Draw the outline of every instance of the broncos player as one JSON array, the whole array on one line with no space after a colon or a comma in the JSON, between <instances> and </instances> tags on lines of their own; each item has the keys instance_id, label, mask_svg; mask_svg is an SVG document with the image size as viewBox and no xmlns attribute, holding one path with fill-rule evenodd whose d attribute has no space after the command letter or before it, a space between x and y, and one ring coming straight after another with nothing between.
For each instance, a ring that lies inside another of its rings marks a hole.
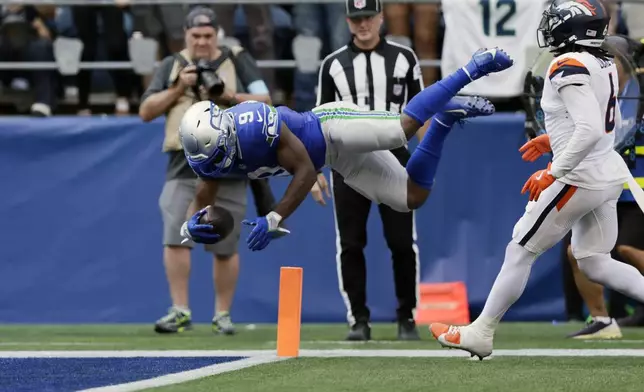
<instances>
[{"instance_id":1,"label":"broncos player","mask_svg":"<svg viewBox=\"0 0 644 392\"><path fill-rule=\"evenodd\" d=\"M421 91L407 105L403 114L381 111L360 111L357 105L346 102L334 102L319 106L309 112L299 113L284 107L275 108L259 102L245 102L223 111L209 101L200 102L192 106L183 117L180 127L180 137L189 164L201 179L188 214L195 214L182 227L182 235L196 242L212 243L219 239L209 225L199 223L199 218L206 212L202 209L215 200L218 180L232 176L247 176L251 178L291 175L292 179L283 196L272 212L245 224L254 226L247 240L250 250L262 250L274 238L288 232L279 228L280 222L292 214L305 198L316 181L316 172L326 165L341 173L347 184L372 201L385 204L400 212L420 208L429 195L444 141L453 123L464 118L492 114L495 107L485 99L477 97L453 97L465 85L490 73L502 71L512 65L513 60L500 49L481 50L475 53L469 63L451 75ZM404 168L388 150L403 146L432 115L431 127Z\"/></svg>"},{"instance_id":2,"label":"broncos player","mask_svg":"<svg viewBox=\"0 0 644 392\"><path fill-rule=\"evenodd\" d=\"M640 301L644 301L644 277L633 267L612 259L610 254L617 237L617 221L616 204L625 183L630 178L629 170L621 157L613 148L615 137L613 131L618 128L621 118L616 98L618 87L617 69L612 58L601 46L605 38L610 18L600 0L554 0L544 13L538 31L539 47L549 47L556 56L550 65L545 82L541 104L545 115L545 123L550 145L545 150L539 140L534 139L521 149L528 156L536 158L551 148L554 159L547 169L538 171L529 178L521 192L529 192L529 201L524 214L515 226L511 241L507 246L504 262L480 316L471 325L460 327L437 323L430 325L431 333L443 346L462 349L482 359L492 353L495 330L506 311L521 295L529 277L532 265L538 256L553 246L572 230L571 248L580 268L589 279L612 288Z\"/></svg>"}]
</instances>

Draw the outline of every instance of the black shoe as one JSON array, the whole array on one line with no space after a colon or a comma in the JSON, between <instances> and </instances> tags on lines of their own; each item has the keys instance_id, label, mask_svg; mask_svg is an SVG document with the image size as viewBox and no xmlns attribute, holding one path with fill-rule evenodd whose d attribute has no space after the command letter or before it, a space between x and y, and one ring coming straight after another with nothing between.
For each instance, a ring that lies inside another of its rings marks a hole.
<instances>
[{"instance_id":1,"label":"black shoe","mask_svg":"<svg viewBox=\"0 0 644 392\"><path fill-rule=\"evenodd\" d=\"M402 320L398 322L398 340L403 340L407 341L420 340L420 338L414 319L409 319L407 320Z\"/></svg>"},{"instance_id":2,"label":"black shoe","mask_svg":"<svg viewBox=\"0 0 644 392\"><path fill-rule=\"evenodd\" d=\"M155 325L155 331L158 333L180 333L192 329L191 318L191 314L179 310L173 307L174 308L170 308L168 314L157 321Z\"/></svg>"},{"instance_id":3,"label":"black shoe","mask_svg":"<svg viewBox=\"0 0 644 392\"><path fill-rule=\"evenodd\" d=\"M635 308L635 312L631 315L617 320L617 324L621 327L639 327L644 326L644 306L639 306Z\"/></svg>"},{"instance_id":4,"label":"black shoe","mask_svg":"<svg viewBox=\"0 0 644 392\"><path fill-rule=\"evenodd\" d=\"M371 330L369 325L365 322L358 322L352 326L345 340L352 341L366 341L371 340Z\"/></svg>"}]
</instances>

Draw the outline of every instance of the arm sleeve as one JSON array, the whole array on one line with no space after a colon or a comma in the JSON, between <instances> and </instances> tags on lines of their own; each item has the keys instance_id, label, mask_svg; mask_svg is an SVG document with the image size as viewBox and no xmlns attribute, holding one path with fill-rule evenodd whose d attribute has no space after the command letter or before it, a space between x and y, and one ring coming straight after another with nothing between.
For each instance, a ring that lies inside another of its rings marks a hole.
<instances>
[{"instance_id":1,"label":"arm sleeve","mask_svg":"<svg viewBox=\"0 0 644 392\"><path fill-rule=\"evenodd\" d=\"M574 123L574 129L573 134L562 154L556 157L551 166L551 173L556 178L560 178L564 176L574 169L589 153L604 134L604 121L601 108L590 85L585 83L569 84L560 89L559 93Z\"/></svg>"},{"instance_id":2,"label":"arm sleeve","mask_svg":"<svg viewBox=\"0 0 644 392\"><path fill-rule=\"evenodd\" d=\"M420 64L418 59L415 53L410 50L406 56L410 64L410 67L406 77L408 96L408 101L410 100L417 94L424 89L424 83L421 70Z\"/></svg>"},{"instance_id":3,"label":"arm sleeve","mask_svg":"<svg viewBox=\"0 0 644 392\"><path fill-rule=\"evenodd\" d=\"M170 56L164 59L153 75L153 77L150 84L142 96L140 101L142 102L146 99L151 95L162 91L168 88L167 83L171 73L174 62L174 58Z\"/></svg>"},{"instance_id":4,"label":"arm sleeve","mask_svg":"<svg viewBox=\"0 0 644 392\"><path fill-rule=\"evenodd\" d=\"M336 95L335 93L336 89L335 84L333 78L330 74L330 68L331 62L327 56L322 63L319 70L316 105L317 106L330 102L334 102L336 99Z\"/></svg>"},{"instance_id":5,"label":"arm sleeve","mask_svg":"<svg viewBox=\"0 0 644 392\"><path fill-rule=\"evenodd\" d=\"M262 78L261 73L254 59L247 50L243 50L235 55L236 57L237 75L249 94L256 94L258 95L269 94L268 88Z\"/></svg>"}]
</instances>

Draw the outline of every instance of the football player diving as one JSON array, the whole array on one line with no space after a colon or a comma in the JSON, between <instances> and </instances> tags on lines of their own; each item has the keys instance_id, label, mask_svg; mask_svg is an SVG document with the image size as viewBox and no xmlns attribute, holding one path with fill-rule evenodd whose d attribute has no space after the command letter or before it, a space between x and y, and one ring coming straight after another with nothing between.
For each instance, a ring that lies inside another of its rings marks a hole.
<instances>
[{"instance_id":1,"label":"football player diving","mask_svg":"<svg viewBox=\"0 0 644 392\"><path fill-rule=\"evenodd\" d=\"M197 102L185 114L180 125L180 139L189 164L200 179L195 197L188 211L188 218L181 230L183 236L198 243L216 243L221 237L213 231L213 226L199 220L216 197L218 181L233 176L246 176L252 179L274 176L293 176L282 198L268 215L242 222L253 227L246 243L252 251L262 250L275 238L285 235L288 231L279 227L281 221L289 217L305 199L317 179L317 173L325 166L340 172L348 185L372 201L385 204L398 211L410 211L423 205L432 188L444 141L454 123L465 118L494 114L494 105L482 97L455 97L464 86L491 73L503 71L513 65L513 60L500 48L478 50L466 65L447 77L426 88L412 98L401 114L384 111L360 111L357 105L346 102L327 103L307 112L296 112L283 106L277 108L258 102L244 102L224 111L209 101ZM388 150L404 146L424 123L433 117L430 128L413 153L406 167L402 166Z\"/></svg>"}]
</instances>

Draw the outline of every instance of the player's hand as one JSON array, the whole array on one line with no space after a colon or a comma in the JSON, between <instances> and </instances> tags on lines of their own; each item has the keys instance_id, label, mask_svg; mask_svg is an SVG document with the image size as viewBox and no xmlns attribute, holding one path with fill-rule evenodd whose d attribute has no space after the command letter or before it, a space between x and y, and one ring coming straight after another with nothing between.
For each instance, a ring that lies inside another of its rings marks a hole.
<instances>
[{"instance_id":1,"label":"player's hand","mask_svg":"<svg viewBox=\"0 0 644 392\"><path fill-rule=\"evenodd\" d=\"M190 219L182 225L180 233L184 238L182 244L191 240L197 243L210 244L214 244L220 240L220 235L213 233L214 227L210 224L204 224L199 221L201 217L206 214L206 208L205 208L195 213Z\"/></svg>"},{"instance_id":2,"label":"player's hand","mask_svg":"<svg viewBox=\"0 0 644 392\"><path fill-rule=\"evenodd\" d=\"M541 193L553 183L554 183L555 179L552 175L550 170L551 168L551 163L549 163L547 169L540 170L534 173L528 180L525 184L521 192L522 195L527 191L529 191L529 201L537 201Z\"/></svg>"},{"instance_id":3,"label":"player's hand","mask_svg":"<svg viewBox=\"0 0 644 392\"><path fill-rule=\"evenodd\" d=\"M258 251L263 249L274 239L282 237L290 233L290 231L279 226L279 219L275 219L270 213L266 216L257 218L253 220L243 220L242 223L250 226L254 226L247 240L247 244L252 251Z\"/></svg>"},{"instance_id":4,"label":"player's hand","mask_svg":"<svg viewBox=\"0 0 644 392\"><path fill-rule=\"evenodd\" d=\"M318 203L322 205L326 205L326 202L324 198L325 193L327 197L331 197L327 180L323 173L319 173L317 177L317 181L313 186L311 190L311 194L314 200Z\"/></svg>"},{"instance_id":5,"label":"player's hand","mask_svg":"<svg viewBox=\"0 0 644 392\"><path fill-rule=\"evenodd\" d=\"M519 150L522 154L523 152L522 159L526 161L533 162L544 154L551 152L551 148L548 134L544 134L532 139L523 145Z\"/></svg>"}]
</instances>

